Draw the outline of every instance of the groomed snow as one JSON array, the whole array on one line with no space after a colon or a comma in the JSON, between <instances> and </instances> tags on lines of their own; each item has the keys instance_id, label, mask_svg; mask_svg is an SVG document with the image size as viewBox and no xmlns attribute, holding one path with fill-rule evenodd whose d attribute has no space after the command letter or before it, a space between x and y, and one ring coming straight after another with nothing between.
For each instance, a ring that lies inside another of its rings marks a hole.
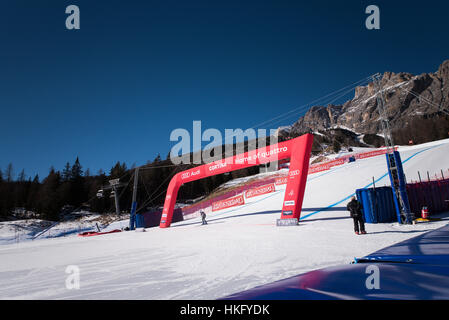
<instances>
[{"instance_id":1,"label":"groomed snow","mask_svg":"<svg viewBox=\"0 0 449 320\"><path fill-rule=\"evenodd\" d=\"M443 220L426 224L402 226L395 223L389 224L367 225L368 234L364 236L354 236L352 222L345 208L348 198L358 188L369 186L374 178L377 186L389 184L386 174L386 162L383 155L336 167L329 171L315 174L309 176L303 208L302 221L297 227L275 227L276 220L280 215L284 190L279 188L275 193L251 199L242 207L229 209L208 215L208 226L201 226L199 218L174 224L168 229L151 228L144 232L125 232L88 238L75 237L44 239L0 246L0 298L5 299L214 299L257 286L323 267L350 263L356 257L361 257L387 246L445 225L449 220L442 214ZM449 139L418 146L399 148L408 180L418 180L417 172L435 174L446 168L449 151ZM73 264L80 268L80 290L66 288L66 267Z\"/></svg>"}]
</instances>

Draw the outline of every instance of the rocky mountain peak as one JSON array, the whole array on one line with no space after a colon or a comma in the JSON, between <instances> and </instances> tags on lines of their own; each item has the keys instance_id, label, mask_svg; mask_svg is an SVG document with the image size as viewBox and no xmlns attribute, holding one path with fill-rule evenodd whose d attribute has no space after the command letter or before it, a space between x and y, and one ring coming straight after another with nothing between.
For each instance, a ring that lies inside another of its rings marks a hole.
<instances>
[{"instance_id":1,"label":"rocky mountain peak","mask_svg":"<svg viewBox=\"0 0 449 320\"><path fill-rule=\"evenodd\" d=\"M446 115L445 110L449 113L449 59L442 63L437 72L418 75L404 72L397 73L385 71L380 82L385 102L385 106L392 131L404 129L420 119L426 119L439 118ZM381 133L380 118L377 106L377 94L374 84L371 82L364 86L355 87L354 97L341 105L314 106L308 110L306 114L290 127L289 136L296 136L308 132L321 132L337 128L344 128L357 133L375 135Z\"/></svg>"},{"instance_id":2,"label":"rocky mountain peak","mask_svg":"<svg viewBox=\"0 0 449 320\"><path fill-rule=\"evenodd\" d=\"M440 66L437 72L437 77L441 79L449 79L449 60L445 60Z\"/></svg>"}]
</instances>

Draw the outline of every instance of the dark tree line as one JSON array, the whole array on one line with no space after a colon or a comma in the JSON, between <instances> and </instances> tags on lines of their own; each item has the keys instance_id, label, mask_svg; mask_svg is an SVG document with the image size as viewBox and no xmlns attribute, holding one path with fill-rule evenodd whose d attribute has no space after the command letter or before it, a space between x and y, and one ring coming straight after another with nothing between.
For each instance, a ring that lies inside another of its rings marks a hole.
<instances>
[{"instance_id":1,"label":"dark tree line","mask_svg":"<svg viewBox=\"0 0 449 320\"><path fill-rule=\"evenodd\" d=\"M107 181L107 176L101 173L96 176L89 176L89 172L83 173L82 167L78 158L77 158L72 166L68 162L62 171L56 171L52 166L47 175L41 182L38 175L33 178L26 179L24 171L20 173L16 181L12 179L12 164L9 165L6 171L8 179L3 178L4 174L0 174L0 217L9 216L15 208L24 208L25 210L34 212L40 218L51 220L58 220L61 210L63 206L70 206L74 208L86 205L101 209L106 206L100 201L94 201L88 204L88 201L96 192L95 188L100 186Z\"/></svg>"},{"instance_id":2,"label":"dark tree line","mask_svg":"<svg viewBox=\"0 0 449 320\"><path fill-rule=\"evenodd\" d=\"M414 117L407 125L392 131L394 142L397 144L406 145L411 141L415 144L419 144L431 141L446 139L449 137L449 116L425 116L421 117Z\"/></svg>"},{"instance_id":3,"label":"dark tree line","mask_svg":"<svg viewBox=\"0 0 449 320\"><path fill-rule=\"evenodd\" d=\"M67 163L60 172L51 167L47 176L41 180L38 175L27 179L23 169L16 179L13 178L13 167L11 163L4 171L0 170L0 220L12 215L16 208L23 208L27 211L34 212L36 218L56 221L61 218L61 213L73 211L80 208L88 209L93 212L104 214L115 212L115 203L110 190L104 190L103 197L97 197L98 191L109 184L109 180L118 178L126 185L118 190L121 211L129 212L132 198L134 167L128 168L125 163L118 162L110 169L108 175L101 170L95 175L91 175L90 170L84 171L78 157L73 164ZM163 205L168 185L172 177L178 172L197 166L184 164L174 165L168 158L163 161L159 155L153 161L149 161L139 171L137 199L139 212L143 212ZM183 201L206 196L223 183L235 178L259 173L257 166L233 172L227 175L223 174L192 182L181 187L178 194L178 200ZM245 152L249 146L245 143ZM190 154L191 160L194 154Z\"/></svg>"}]
</instances>

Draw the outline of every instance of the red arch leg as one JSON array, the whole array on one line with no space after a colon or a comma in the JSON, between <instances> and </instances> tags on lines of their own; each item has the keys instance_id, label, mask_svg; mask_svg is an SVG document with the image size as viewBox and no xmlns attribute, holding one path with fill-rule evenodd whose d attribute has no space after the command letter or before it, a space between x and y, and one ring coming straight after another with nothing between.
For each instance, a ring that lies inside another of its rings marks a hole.
<instances>
[{"instance_id":1,"label":"red arch leg","mask_svg":"<svg viewBox=\"0 0 449 320\"><path fill-rule=\"evenodd\" d=\"M292 151L290 163L290 167L286 190L283 205L281 219L295 218L299 220L301 214L302 206L306 185L309 166L309 162L313 141L313 135L309 134L301 137L292 147Z\"/></svg>"}]
</instances>

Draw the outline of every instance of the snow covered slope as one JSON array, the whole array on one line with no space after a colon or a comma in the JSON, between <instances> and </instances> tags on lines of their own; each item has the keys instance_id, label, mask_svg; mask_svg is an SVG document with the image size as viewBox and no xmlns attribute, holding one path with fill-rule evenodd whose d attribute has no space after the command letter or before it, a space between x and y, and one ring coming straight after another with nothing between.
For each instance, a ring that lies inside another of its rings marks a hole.
<instances>
[{"instance_id":1,"label":"snow covered slope","mask_svg":"<svg viewBox=\"0 0 449 320\"><path fill-rule=\"evenodd\" d=\"M24 241L37 241L42 239L51 238L75 236L79 233L89 231L97 231L97 226L103 231L110 231L114 229L122 229L130 225L128 220L120 221L120 220L130 216L125 214L121 217L115 216L104 216L97 214L93 214L76 220L56 222L34 219L0 222L0 245L4 245L23 242Z\"/></svg>"},{"instance_id":2,"label":"snow covered slope","mask_svg":"<svg viewBox=\"0 0 449 320\"><path fill-rule=\"evenodd\" d=\"M321 173L309 175L302 215L302 222L297 227L275 227L276 220L280 215L284 193L283 188L277 189L275 193L252 198L243 206L221 211L208 215L208 226L201 226L198 218L174 224L168 229L153 228L143 232L125 232L89 238L72 237L48 239L0 246L0 298L27 299L213 299L312 270L333 265L349 263L356 257L361 257L384 247L447 224L449 220L443 215L443 221L411 226L392 224L367 225L368 236L355 236L352 231L352 221L345 210L348 199L358 188L370 186L374 176L377 186L388 185L385 156L379 156L346 164ZM447 172L449 148L449 139L416 146L399 148L408 180L418 180L418 169L422 176L439 174L441 169ZM80 270L80 289L67 290L65 282L68 275L65 271L68 265L77 265Z\"/></svg>"}]
</instances>

